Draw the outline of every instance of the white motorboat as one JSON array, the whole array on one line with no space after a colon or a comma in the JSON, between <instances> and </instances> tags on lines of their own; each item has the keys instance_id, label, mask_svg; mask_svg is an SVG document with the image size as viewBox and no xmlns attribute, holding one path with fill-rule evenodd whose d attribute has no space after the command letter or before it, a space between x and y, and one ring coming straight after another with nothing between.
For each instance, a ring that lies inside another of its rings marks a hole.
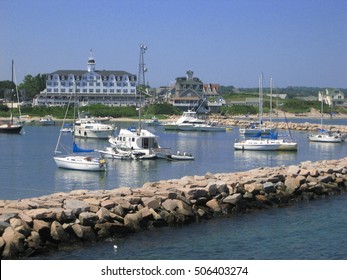
<instances>
[{"instance_id":1,"label":"white motorboat","mask_svg":"<svg viewBox=\"0 0 347 280\"><path fill-rule=\"evenodd\" d=\"M170 148L161 148L158 141L158 137L149 131L141 128L130 127L127 129L120 129L118 136L108 138L111 146L124 151L131 151L133 155L137 158L145 159L162 158L166 158L170 153Z\"/></svg>"},{"instance_id":2,"label":"white motorboat","mask_svg":"<svg viewBox=\"0 0 347 280\"><path fill-rule=\"evenodd\" d=\"M151 118L152 119L145 122L148 126L159 126L163 124L159 121L159 119L154 116Z\"/></svg>"},{"instance_id":3,"label":"white motorboat","mask_svg":"<svg viewBox=\"0 0 347 280\"><path fill-rule=\"evenodd\" d=\"M173 154L169 156L169 159L176 160L193 160L196 158L192 155L187 153L186 152L182 153L178 151L176 154Z\"/></svg>"},{"instance_id":4,"label":"white motorboat","mask_svg":"<svg viewBox=\"0 0 347 280\"><path fill-rule=\"evenodd\" d=\"M343 141L343 138L341 134L336 132L332 132L320 129L317 134L309 134L308 139L313 142L320 142L335 143L339 143Z\"/></svg>"},{"instance_id":5,"label":"white motorboat","mask_svg":"<svg viewBox=\"0 0 347 280\"><path fill-rule=\"evenodd\" d=\"M67 123L69 124L64 124L64 125L60 130L61 132L68 133L72 133L73 131L73 124Z\"/></svg>"},{"instance_id":6,"label":"white motorboat","mask_svg":"<svg viewBox=\"0 0 347 280\"><path fill-rule=\"evenodd\" d=\"M86 138L107 139L113 134L116 129L113 125L109 124L106 124L99 121L92 117L84 117L77 120L76 121L74 127L74 135L75 137Z\"/></svg>"},{"instance_id":7,"label":"white motorboat","mask_svg":"<svg viewBox=\"0 0 347 280\"><path fill-rule=\"evenodd\" d=\"M170 122L163 124L165 130L191 131L210 132L226 131L226 127L220 126L215 122L211 122L207 120L198 118L197 114L195 111L189 110L184 112L183 112L182 116L175 122Z\"/></svg>"},{"instance_id":8,"label":"white motorboat","mask_svg":"<svg viewBox=\"0 0 347 280\"><path fill-rule=\"evenodd\" d=\"M95 151L99 152L102 157L108 159L115 159L128 160L133 158L134 157L131 151L123 151L114 147L106 147L102 150L97 150Z\"/></svg>"}]
</instances>

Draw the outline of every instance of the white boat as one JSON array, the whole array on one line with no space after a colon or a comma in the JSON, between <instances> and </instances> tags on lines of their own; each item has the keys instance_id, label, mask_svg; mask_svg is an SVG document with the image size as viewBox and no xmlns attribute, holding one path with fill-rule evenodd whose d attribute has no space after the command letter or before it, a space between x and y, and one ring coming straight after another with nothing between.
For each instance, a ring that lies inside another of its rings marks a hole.
<instances>
[{"instance_id":1,"label":"white boat","mask_svg":"<svg viewBox=\"0 0 347 280\"><path fill-rule=\"evenodd\" d=\"M159 126L163 124L154 116L151 118L152 119L145 122L148 126Z\"/></svg>"},{"instance_id":2,"label":"white boat","mask_svg":"<svg viewBox=\"0 0 347 280\"><path fill-rule=\"evenodd\" d=\"M263 126L260 122L250 122L249 124L244 127L239 128L239 131L240 135L248 136L252 136L256 135L260 133L262 135L268 135L272 132L276 132L276 128L272 127L267 127Z\"/></svg>"},{"instance_id":3,"label":"white boat","mask_svg":"<svg viewBox=\"0 0 347 280\"><path fill-rule=\"evenodd\" d=\"M114 147L106 147L102 150L97 150L95 151L99 152L102 157L108 159L115 159L128 160L133 158L134 156L131 151L123 151Z\"/></svg>"},{"instance_id":4,"label":"white boat","mask_svg":"<svg viewBox=\"0 0 347 280\"><path fill-rule=\"evenodd\" d=\"M339 143L343 141L343 137L341 133L333 132L326 130L323 129L323 103L324 99L323 97L323 93L319 92L319 97L321 101L321 127L316 134L309 134L308 139L313 142L317 142L334 143Z\"/></svg>"},{"instance_id":5,"label":"white boat","mask_svg":"<svg viewBox=\"0 0 347 280\"><path fill-rule=\"evenodd\" d=\"M197 114L195 111L189 110L184 112L183 112L182 116L176 121L174 122L170 122L163 124L165 130L191 131L210 132L226 131L226 127L220 126L215 122L211 122L207 120L198 118Z\"/></svg>"},{"instance_id":6,"label":"white boat","mask_svg":"<svg viewBox=\"0 0 347 280\"><path fill-rule=\"evenodd\" d=\"M61 132L68 133L72 133L73 131L73 124L67 123L68 124L64 124L62 128L60 130Z\"/></svg>"},{"instance_id":7,"label":"white boat","mask_svg":"<svg viewBox=\"0 0 347 280\"><path fill-rule=\"evenodd\" d=\"M267 151L297 151L297 143L292 141L287 141L283 139L245 139L234 143L234 149L237 150L246 150Z\"/></svg>"},{"instance_id":8,"label":"white boat","mask_svg":"<svg viewBox=\"0 0 347 280\"><path fill-rule=\"evenodd\" d=\"M170 148L161 148L158 141L158 137L149 131L144 129L134 127L130 127L127 129L120 129L119 133L117 136L109 138L109 142L113 148L114 147L119 150L126 151L131 151L134 157L141 159L166 158L170 153Z\"/></svg>"},{"instance_id":9,"label":"white boat","mask_svg":"<svg viewBox=\"0 0 347 280\"><path fill-rule=\"evenodd\" d=\"M247 150L268 151L297 151L297 143L293 141L282 138L278 138L278 133L273 131L270 128L268 135L264 135L262 128L262 120L260 119L259 123L259 127L256 128L256 135L251 135L258 138L247 138L237 141L235 141L234 146L234 150ZM262 73L259 79L259 93L260 99L259 104L260 117L262 114L262 89L263 75ZM272 89L272 79L270 88ZM244 137L247 135L243 135Z\"/></svg>"},{"instance_id":10,"label":"white boat","mask_svg":"<svg viewBox=\"0 0 347 280\"><path fill-rule=\"evenodd\" d=\"M76 155L73 155L69 156L64 156L60 157L55 155L54 159L56 163L59 168L74 170L87 171L105 171L106 169L106 163L104 159L101 159L93 157Z\"/></svg>"},{"instance_id":11,"label":"white boat","mask_svg":"<svg viewBox=\"0 0 347 280\"><path fill-rule=\"evenodd\" d=\"M55 155L53 158L55 162L59 168L74 170L93 171L106 171L107 164L105 160L99 157L93 157L89 155L95 150L87 150L79 148L75 142L75 138L73 135L72 140L72 153L63 154L62 149L66 150L64 146L62 145L61 141L62 133L61 129L59 135L57 142L54 153ZM71 96L68 104L65 116L66 117L69 107L71 100ZM65 121L65 117L62 124L62 128L64 127ZM75 106L74 108L74 118L75 116Z\"/></svg>"},{"instance_id":12,"label":"white boat","mask_svg":"<svg viewBox=\"0 0 347 280\"><path fill-rule=\"evenodd\" d=\"M74 133L75 137L84 138L104 139L108 139L114 132L117 129L112 125L103 123L99 121L92 117L86 117L80 118L75 122L74 129Z\"/></svg>"},{"instance_id":13,"label":"white boat","mask_svg":"<svg viewBox=\"0 0 347 280\"><path fill-rule=\"evenodd\" d=\"M52 115L47 115L44 117L40 118L39 122L40 122L41 125L54 125L55 123L55 122Z\"/></svg>"},{"instance_id":14,"label":"white boat","mask_svg":"<svg viewBox=\"0 0 347 280\"><path fill-rule=\"evenodd\" d=\"M180 153L179 151L175 154L173 154L169 156L170 159L175 160L194 160L195 158L194 156L185 152L184 153Z\"/></svg>"},{"instance_id":15,"label":"white boat","mask_svg":"<svg viewBox=\"0 0 347 280\"><path fill-rule=\"evenodd\" d=\"M343 141L343 138L341 134L336 132L333 132L325 130L320 129L317 134L310 134L308 137L310 142L320 142L335 143L339 143Z\"/></svg>"}]
</instances>

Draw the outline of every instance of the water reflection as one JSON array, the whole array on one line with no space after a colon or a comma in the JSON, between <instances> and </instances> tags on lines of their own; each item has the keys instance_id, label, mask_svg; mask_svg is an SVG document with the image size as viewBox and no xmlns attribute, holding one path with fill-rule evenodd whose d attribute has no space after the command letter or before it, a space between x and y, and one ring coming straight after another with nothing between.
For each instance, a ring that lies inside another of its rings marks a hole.
<instances>
[{"instance_id":1,"label":"water reflection","mask_svg":"<svg viewBox=\"0 0 347 280\"><path fill-rule=\"evenodd\" d=\"M234 150L234 159L237 164L238 171L246 169L245 168L247 165L247 169L251 169L260 167L271 166L289 165L297 159L297 151L250 151Z\"/></svg>"},{"instance_id":2,"label":"water reflection","mask_svg":"<svg viewBox=\"0 0 347 280\"><path fill-rule=\"evenodd\" d=\"M321 159L330 158L334 158L338 156L338 157L345 156L343 149L343 147L344 143L339 143L319 142L309 142L308 147L309 154L310 153L314 153Z\"/></svg>"},{"instance_id":3,"label":"water reflection","mask_svg":"<svg viewBox=\"0 0 347 280\"><path fill-rule=\"evenodd\" d=\"M97 190L102 190L106 188L106 180L107 176L106 172L95 172L81 171L60 169L58 168L55 172L54 177L55 175L55 192L68 192L74 190L80 189Z\"/></svg>"}]
</instances>

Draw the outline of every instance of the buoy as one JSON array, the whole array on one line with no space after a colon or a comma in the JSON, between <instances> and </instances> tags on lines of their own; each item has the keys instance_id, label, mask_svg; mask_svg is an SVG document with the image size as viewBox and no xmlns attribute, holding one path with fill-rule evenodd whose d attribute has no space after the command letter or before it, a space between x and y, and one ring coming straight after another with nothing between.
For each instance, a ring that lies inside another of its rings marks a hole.
<instances>
[{"instance_id":1,"label":"buoy","mask_svg":"<svg viewBox=\"0 0 347 280\"><path fill-rule=\"evenodd\" d=\"M113 249L117 249L118 248L117 245L112 246L115 248Z\"/></svg>"}]
</instances>

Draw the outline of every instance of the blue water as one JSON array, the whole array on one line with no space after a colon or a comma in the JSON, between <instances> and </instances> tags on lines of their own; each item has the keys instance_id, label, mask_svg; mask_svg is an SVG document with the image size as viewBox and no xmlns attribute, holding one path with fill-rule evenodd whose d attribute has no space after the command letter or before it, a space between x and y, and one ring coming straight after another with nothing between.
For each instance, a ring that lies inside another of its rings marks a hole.
<instances>
[{"instance_id":1,"label":"blue water","mask_svg":"<svg viewBox=\"0 0 347 280\"><path fill-rule=\"evenodd\" d=\"M273 152L233 151L233 142L238 136L238 129L234 128L228 132L209 133L179 132L164 131L162 127L148 128L161 137L159 141L161 146L191 153L196 157L195 161L187 162L174 162L161 160L153 161L108 161L108 173L101 173L61 170L56 167L52 157L59 131L59 126L33 126L25 126L25 135L12 135L0 134L0 179L1 199L17 199L45 195L57 192L66 192L77 189L111 189L124 186L139 187L145 182L182 177L188 175L203 175L208 172L217 173L243 171L264 166L273 166L297 164L307 160L314 161L328 159L337 159L347 156L347 143L332 144L326 143L311 143L307 141L307 132L292 131L292 136L299 145L299 152ZM345 214L347 194L307 203L300 203L284 209L272 209L249 215L245 215L229 218L222 218L178 228L164 228L151 230L90 247L55 253L47 258L68 259L347 259L347 248L344 236L347 226ZM86 148L102 148L108 145L107 140L79 140L79 145ZM117 127L126 127L132 123L120 123ZM337 124L346 124L346 120L335 120ZM65 135L63 141L69 142L71 135ZM112 249L115 242L118 246L117 252Z\"/></svg>"}]
</instances>

